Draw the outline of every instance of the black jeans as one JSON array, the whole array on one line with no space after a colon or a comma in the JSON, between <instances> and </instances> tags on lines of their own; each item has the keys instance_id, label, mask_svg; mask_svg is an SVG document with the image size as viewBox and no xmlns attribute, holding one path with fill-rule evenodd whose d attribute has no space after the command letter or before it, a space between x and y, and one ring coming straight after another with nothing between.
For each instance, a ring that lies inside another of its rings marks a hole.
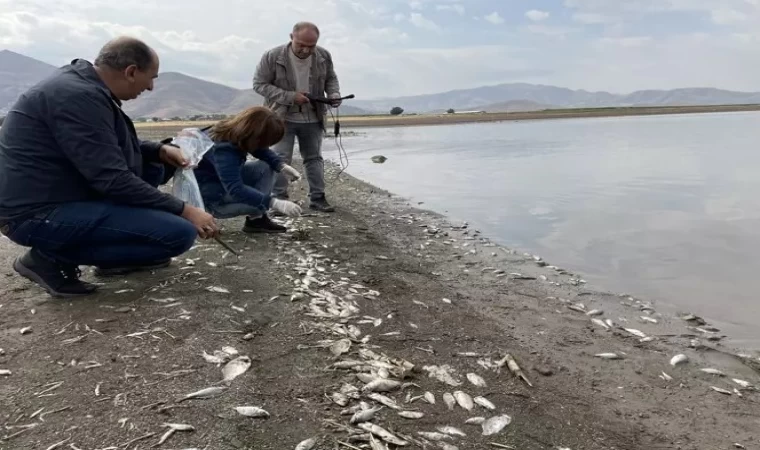
<instances>
[{"instance_id":1,"label":"black jeans","mask_svg":"<svg viewBox=\"0 0 760 450\"><path fill-rule=\"evenodd\" d=\"M45 255L63 263L74 265L90 265L108 268L147 264L177 256L189 250L197 238L197 231L191 223L181 217L164 211L120 205L104 201L85 201L59 205L52 210L17 223L9 222L7 238L18 244L36 249ZM168 171L161 164L146 165L143 178L154 186L165 183L173 174L173 170Z\"/></svg>"}]
</instances>

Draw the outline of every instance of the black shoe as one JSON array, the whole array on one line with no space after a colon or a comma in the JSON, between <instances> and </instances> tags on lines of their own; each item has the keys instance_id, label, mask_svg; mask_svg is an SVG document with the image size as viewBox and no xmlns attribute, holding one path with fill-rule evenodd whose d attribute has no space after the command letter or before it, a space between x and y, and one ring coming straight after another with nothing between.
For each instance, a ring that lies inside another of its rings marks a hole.
<instances>
[{"instance_id":1,"label":"black shoe","mask_svg":"<svg viewBox=\"0 0 760 450\"><path fill-rule=\"evenodd\" d=\"M248 233L283 233L287 231L287 228L274 222L266 215L263 216L255 219L248 218L247 217L243 228L243 232Z\"/></svg>"},{"instance_id":2,"label":"black shoe","mask_svg":"<svg viewBox=\"0 0 760 450\"><path fill-rule=\"evenodd\" d=\"M334 212L335 208L329 204L324 196L312 198L309 205L310 209L322 212Z\"/></svg>"},{"instance_id":3,"label":"black shoe","mask_svg":"<svg viewBox=\"0 0 760 450\"><path fill-rule=\"evenodd\" d=\"M103 267L96 267L94 270L95 275L101 277L117 276L124 275L136 272L147 271L168 267L171 262L171 258L165 260L139 265L112 267L105 268Z\"/></svg>"},{"instance_id":4,"label":"black shoe","mask_svg":"<svg viewBox=\"0 0 760 450\"><path fill-rule=\"evenodd\" d=\"M51 259L32 249L16 259L13 264L14 270L22 276L38 284L52 296L62 298L83 296L92 294L97 290L97 286L80 280L81 272L77 266L66 265Z\"/></svg>"}]
</instances>

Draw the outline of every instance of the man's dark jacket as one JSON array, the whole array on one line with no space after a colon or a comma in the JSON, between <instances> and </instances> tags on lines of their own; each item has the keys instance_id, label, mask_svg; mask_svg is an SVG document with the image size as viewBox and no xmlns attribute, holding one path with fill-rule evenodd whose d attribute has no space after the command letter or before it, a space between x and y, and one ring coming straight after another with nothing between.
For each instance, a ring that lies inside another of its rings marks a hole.
<instances>
[{"instance_id":1,"label":"man's dark jacket","mask_svg":"<svg viewBox=\"0 0 760 450\"><path fill-rule=\"evenodd\" d=\"M70 202L107 201L122 205L163 210L178 215L182 213L184 202L153 187L141 178L143 165L148 162L159 162L160 143L138 140L132 121L120 110L121 102L115 98L88 61L78 59L59 69L51 76L31 88L20 97L7 115L0 131L0 223L19 220Z\"/></svg>"}]
</instances>

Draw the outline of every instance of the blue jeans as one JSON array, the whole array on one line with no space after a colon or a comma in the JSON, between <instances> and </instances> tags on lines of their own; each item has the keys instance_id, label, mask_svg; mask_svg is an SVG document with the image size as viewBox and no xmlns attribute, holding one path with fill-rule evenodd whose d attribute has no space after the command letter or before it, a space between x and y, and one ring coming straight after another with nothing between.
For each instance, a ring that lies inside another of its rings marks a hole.
<instances>
[{"instance_id":1,"label":"blue jeans","mask_svg":"<svg viewBox=\"0 0 760 450\"><path fill-rule=\"evenodd\" d=\"M16 223L10 222L8 239L22 246L34 248L47 256L63 263L74 265L89 265L107 268L134 266L158 262L182 254L191 248L197 237L197 231L191 223L179 216L159 210L118 205L107 201L84 201L64 204ZM152 164L143 177L149 183L156 186L167 179L162 166Z\"/></svg>"},{"instance_id":2,"label":"blue jeans","mask_svg":"<svg viewBox=\"0 0 760 450\"><path fill-rule=\"evenodd\" d=\"M229 194L224 194L221 200L217 201L203 199L208 212L218 219L225 219L243 216L248 216L253 219L261 217L268 212L250 204L236 202ZM241 168L241 176L244 184L267 195L271 194L274 184L274 173L270 166L263 161L258 160L256 161L246 161ZM208 191L201 188L201 192Z\"/></svg>"}]
</instances>

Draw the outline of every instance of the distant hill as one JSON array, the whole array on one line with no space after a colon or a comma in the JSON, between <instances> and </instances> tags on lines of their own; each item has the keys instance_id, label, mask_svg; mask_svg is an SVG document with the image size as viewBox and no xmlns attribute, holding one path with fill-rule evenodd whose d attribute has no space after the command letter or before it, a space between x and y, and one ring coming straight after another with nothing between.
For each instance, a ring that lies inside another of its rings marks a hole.
<instances>
[{"instance_id":1,"label":"distant hill","mask_svg":"<svg viewBox=\"0 0 760 450\"><path fill-rule=\"evenodd\" d=\"M515 111L531 111L550 108L577 108L631 106L673 106L747 104L760 104L760 92L740 92L709 88L687 88L668 90L643 90L624 95L524 83L509 83L423 95L367 100L361 98L347 102L340 109L341 115L386 114L395 106L399 106L409 113L444 112L452 107L455 111L470 110L484 110L490 112ZM250 106L262 104L262 98L250 89L238 89L175 72L160 73L153 92L145 93L137 99L125 103L124 108L133 118L146 117L166 118L213 114L234 114ZM21 93L53 72L57 67L4 49L0 54L0 115L6 113Z\"/></svg>"},{"instance_id":2,"label":"distant hill","mask_svg":"<svg viewBox=\"0 0 760 450\"><path fill-rule=\"evenodd\" d=\"M553 86L518 83L511 83L492 86L486 86L470 89L456 90L434 94L372 100L356 100L355 105L365 109L386 112L396 105L404 108L405 112L416 112L445 111L450 108L457 110L467 110L484 109L484 104L491 110L496 105L506 104L517 101L524 101L556 108L579 108L629 106L674 106L740 104L760 104L760 92L739 92L708 88L686 88L670 90L652 90L638 91L625 95L614 94L607 92L591 92L583 90L575 90Z\"/></svg>"},{"instance_id":3,"label":"distant hill","mask_svg":"<svg viewBox=\"0 0 760 450\"><path fill-rule=\"evenodd\" d=\"M52 73L57 67L25 56L8 50L2 50L0 53L0 115L7 113L8 110L21 94L38 82L42 80Z\"/></svg>"}]
</instances>

